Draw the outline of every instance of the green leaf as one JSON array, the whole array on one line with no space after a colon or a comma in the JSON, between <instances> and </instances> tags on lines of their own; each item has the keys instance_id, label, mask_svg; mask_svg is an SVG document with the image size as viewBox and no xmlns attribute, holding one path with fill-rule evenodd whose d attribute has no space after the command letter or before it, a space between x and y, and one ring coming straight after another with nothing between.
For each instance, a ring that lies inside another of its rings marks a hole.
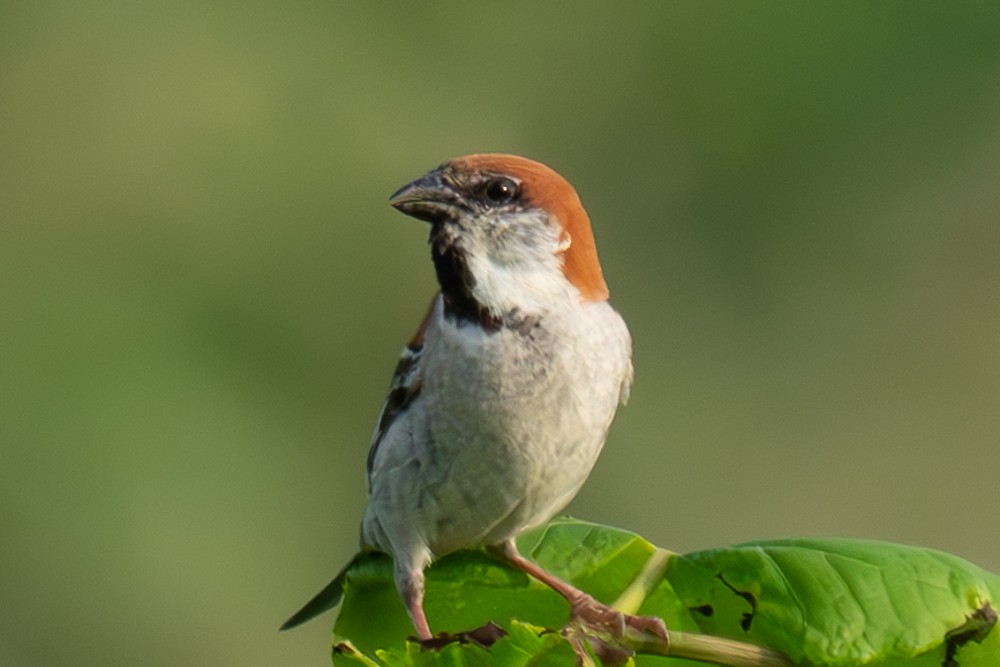
<instances>
[{"instance_id":1,"label":"green leaf","mask_svg":"<svg viewBox=\"0 0 1000 667\"><path fill-rule=\"evenodd\" d=\"M818 539L801 539L751 543L731 548L694 553L676 560L667 574L688 606L712 609L721 604L722 613L700 614L699 623L705 633L750 640L779 650L797 662L829 666L877 664L919 665L911 660L924 654L929 664L944 665L947 633L967 622L967 618L986 606L995 610L1000 596L1000 579L959 558L937 551L873 541ZM959 650L961 666L1000 665L1000 631L988 633L979 649L967 641ZM992 655L992 662L977 662L973 654Z\"/></svg>"},{"instance_id":2,"label":"green leaf","mask_svg":"<svg viewBox=\"0 0 1000 667\"><path fill-rule=\"evenodd\" d=\"M425 611L433 630L467 630L493 621L508 630L515 619L537 627L561 628L568 619L568 608L564 599L547 587L515 569L481 551L463 551L441 558L427 572ZM557 519L544 528L526 534L519 542L520 551L546 568L607 603L613 602L642 569L656 548L633 533L568 519ZM349 639L358 650L371 657L381 648L401 646L403 638L413 635L413 628L393 585L391 559L383 554L374 553L360 556L345 574L343 604L335 626L337 640ZM663 602L658 608L671 628L697 630L694 620L663 580L656 589ZM506 639L493 646L497 652Z\"/></svg>"},{"instance_id":3,"label":"green leaf","mask_svg":"<svg viewBox=\"0 0 1000 667\"><path fill-rule=\"evenodd\" d=\"M808 539L761 542L662 558L664 552L631 532L563 518L522 536L518 545L523 554L606 603L613 603L632 585L630 600L642 600L638 613L662 617L673 634L698 632L765 646L787 655L797 665L840 667L1000 667L1000 631L994 628L1000 593L1000 578L956 557L936 551L872 541ZM391 559L381 554L360 555L343 574L343 603L335 627L335 665L500 665L505 666L571 664L574 648L558 631L568 620L568 605L559 595L515 569L481 551L465 551L441 559L428 569L425 607L432 629L457 633L493 621L510 633L487 649L474 644L451 643L439 650L422 650L417 643L403 641L414 632L393 585ZM635 664L664 667L695 664L675 658L639 654ZM650 581L639 576L648 565L663 562Z\"/></svg>"},{"instance_id":4,"label":"green leaf","mask_svg":"<svg viewBox=\"0 0 1000 667\"><path fill-rule=\"evenodd\" d=\"M507 636L488 650L472 644L451 643L438 650L422 650L417 643L409 643L375 651L376 661L359 653L349 642L338 646L335 653L335 663L370 666L383 665L390 667L429 667L439 665L453 667L491 667L497 665L509 667L560 667L572 663L575 659L573 648L559 633L514 621L511 625Z\"/></svg>"}]
</instances>

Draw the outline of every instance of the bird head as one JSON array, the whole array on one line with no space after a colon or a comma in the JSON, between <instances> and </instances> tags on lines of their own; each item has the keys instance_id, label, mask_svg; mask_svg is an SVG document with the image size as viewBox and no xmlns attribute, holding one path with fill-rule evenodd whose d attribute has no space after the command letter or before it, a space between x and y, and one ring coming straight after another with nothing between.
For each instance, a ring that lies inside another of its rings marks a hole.
<instances>
[{"instance_id":1,"label":"bird head","mask_svg":"<svg viewBox=\"0 0 1000 667\"><path fill-rule=\"evenodd\" d=\"M476 154L450 160L397 191L390 199L391 205L404 213L431 224L430 244L444 298L497 316L512 311L543 311L552 300L575 298L581 301L604 301L608 297L588 216L574 188L554 170L533 160L506 154Z\"/></svg>"}]
</instances>

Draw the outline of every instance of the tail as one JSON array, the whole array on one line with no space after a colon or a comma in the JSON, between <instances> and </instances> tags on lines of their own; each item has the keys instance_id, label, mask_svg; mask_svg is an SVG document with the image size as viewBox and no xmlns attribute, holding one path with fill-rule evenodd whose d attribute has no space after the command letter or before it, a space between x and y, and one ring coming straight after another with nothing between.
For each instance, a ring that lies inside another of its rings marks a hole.
<instances>
[{"instance_id":1,"label":"tail","mask_svg":"<svg viewBox=\"0 0 1000 667\"><path fill-rule=\"evenodd\" d=\"M332 581L302 607L299 611L294 614L280 627L280 631L288 630L304 623L337 606L343 598L343 588L348 572L364 557L368 557L370 553L362 552L354 557L338 574Z\"/></svg>"}]
</instances>

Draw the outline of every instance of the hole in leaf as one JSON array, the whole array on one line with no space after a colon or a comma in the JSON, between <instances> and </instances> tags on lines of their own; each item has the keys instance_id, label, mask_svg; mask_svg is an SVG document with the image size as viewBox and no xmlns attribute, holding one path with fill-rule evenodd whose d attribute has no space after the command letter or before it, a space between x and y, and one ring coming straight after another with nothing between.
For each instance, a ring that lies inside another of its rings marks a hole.
<instances>
[{"instance_id":1,"label":"hole in leaf","mask_svg":"<svg viewBox=\"0 0 1000 667\"><path fill-rule=\"evenodd\" d=\"M959 626L948 631L945 635L946 653L941 667L959 667L960 665L956 657L961 647L970 642L981 643L990 633L996 625L998 620L998 615L988 601L965 618L966 622Z\"/></svg>"},{"instance_id":2,"label":"hole in leaf","mask_svg":"<svg viewBox=\"0 0 1000 667\"><path fill-rule=\"evenodd\" d=\"M740 626L744 632L748 632L752 624L753 618L756 612L756 608L757 602L755 596L748 592L738 590L725 579L721 572L717 576L720 581L735 594L747 601L751 608L751 612L746 612L741 615Z\"/></svg>"},{"instance_id":3,"label":"hole in leaf","mask_svg":"<svg viewBox=\"0 0 1000 667\"><path fill-rule=\"evenodd\" d=\"M703 615L707 617L711 617L714 613L714 608L709 604L699 606L695 607L690 607L689 611L693 613L697 613Z\"/></svg>"},{"instance_id":4,"label":"hole in leaf","mask_svg":"<svg viewBox=\"0 0 1000 667\"><path fill-rule=\"evenodd\" d=\"M451 634L444 631L432 639L421 641L411 638L415 641L419 641L422 651L439 651L451 643L474 644L483 648L488 648L508 633L491 621L482 626L468 631Z\"/></svg>"}]
</instances>

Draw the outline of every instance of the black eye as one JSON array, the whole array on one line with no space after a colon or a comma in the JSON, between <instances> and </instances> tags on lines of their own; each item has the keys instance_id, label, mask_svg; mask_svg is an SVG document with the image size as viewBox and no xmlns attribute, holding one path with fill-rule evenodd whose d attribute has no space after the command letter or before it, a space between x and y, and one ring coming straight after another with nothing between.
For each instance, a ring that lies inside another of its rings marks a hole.
<instances>
[{"instance_id":1,"label":"black eye","mask_svg":"<svg viewBox=\"0 0 1000 667\"><path fill-rule=\"evenodd\" d=\"M500 177L487 181L484 192L489 201L495 204L500 204L505 203L513 199L517 192L517 185L511 179Z\"/></svg>"}]
</instances>

